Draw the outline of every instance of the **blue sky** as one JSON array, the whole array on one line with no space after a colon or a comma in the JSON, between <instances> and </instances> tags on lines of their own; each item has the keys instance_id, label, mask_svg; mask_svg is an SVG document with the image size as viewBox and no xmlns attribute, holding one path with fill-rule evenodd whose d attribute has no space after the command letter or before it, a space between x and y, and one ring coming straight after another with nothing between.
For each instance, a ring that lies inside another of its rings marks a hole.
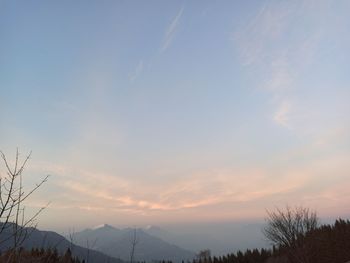
<instances>
[{"instance_id":1,"label":"blue sky","mask_svg":"<svg viewBox=\"0 0 350 263\"><path fill-rule=\"evenodd\" d=\"M350 25L348 1L269 1L0 1L0 123L1 149L10 156L18 146L23 154L31 150L34 154L27 171L28 187L47 173L52 175L49 182L28 203L28 207L38 207L51 200L52 204L42 216L41 224L46 227L65 227L75 225L92 225L106 222L117 224L142 224L185 221L214 221L264 217L266 208L288 204L301 204L317 209L322 216L349 215L350 160L350 88L349 67ZM58 219L61 213L73 215L68 223ZM96 212L104 214L103 218L96 218Z\"/></svg>"}]
</instances>

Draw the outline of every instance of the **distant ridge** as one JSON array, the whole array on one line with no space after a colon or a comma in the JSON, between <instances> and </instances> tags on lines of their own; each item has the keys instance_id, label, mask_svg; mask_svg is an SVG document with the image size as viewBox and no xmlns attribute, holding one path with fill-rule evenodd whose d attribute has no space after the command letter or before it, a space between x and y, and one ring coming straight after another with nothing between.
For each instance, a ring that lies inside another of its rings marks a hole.
<instances>
[{"instance_id":1,"label":"distant ridge","mask_svg":"<svg viewBox=\"0 0 350 263\"><path fill-rule=\"evenodd\" d=\"M102 252L107 255L127 261L130 259L131 242L135 229L133 228L128 228L120 229L107 224L103 224L92 228L89 228L74 234L74 240L78 246L86 246L87 240L94 241L95 244L94 249ZM149 261L169 260L176 262L186 261L194 258L195 254L194 252L184 249L163 240L155 235L151 235L153 231L155 233L163 230L155 226L149 226L144 229L138 227L136 230L137 243L134 256L136 261L144 261L151 262Z\"/></svg>"},{"instance_id":2,"label":"distant ridge","mask_svg":"<svg viewBox=\"0 0 350 263\"><path fill-rule=\"evenodd\" d=\"M29 251L33 248L56 249L59 254L63 254L70 248L73 256L77 257L82 260L88 261L90 263L98 263L102 262L117 263L123 263L123 261L106 255L101 252L90 249L73 244L64 237L55 232L51 231L43 231L36 229L31 228L27 230L31 233L21 246ZM7 240L2 242L0 246L0 251L5 251L12 247L13 245L12 231L13 227L9 227L5 228L4 232L1 233L1 240ZM0 226L2 225L0 222Z\"/></svg>"}]
</instances>

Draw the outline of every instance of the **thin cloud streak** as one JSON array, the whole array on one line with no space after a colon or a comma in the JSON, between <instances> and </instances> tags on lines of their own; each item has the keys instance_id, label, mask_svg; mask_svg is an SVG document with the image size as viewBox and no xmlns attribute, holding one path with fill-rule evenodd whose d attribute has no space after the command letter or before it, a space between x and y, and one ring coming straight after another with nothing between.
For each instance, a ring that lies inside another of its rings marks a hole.
<instances>
[{"instance_id":1,"label":"thin cloud streak","mask_svg":"<svg viewBox=\"0 0 350 263\"><path fill-rule=\"evenodd\" d=\"M181 19L184 9L184 7L181 7L181 8L177 14L173 19L167 29L163 38L163 42L161 47L160 50L161 53L165 52L169 47L174 39L177 27L178 27L180 19Z\"/></svg>"},{"instance_id":2,"label":"thin cloud streak","mask_svg":"<svg viewBox=\"0 0 350 263\"><path fill-rule=\"evenodd\" d=\"M130 83L134 83L135 81L143 71L144 69L144 65L143 60L140 60L137 65L134 71L135 72L133 72L129 75L129 79Z\"/></svg>"}]
</instances>

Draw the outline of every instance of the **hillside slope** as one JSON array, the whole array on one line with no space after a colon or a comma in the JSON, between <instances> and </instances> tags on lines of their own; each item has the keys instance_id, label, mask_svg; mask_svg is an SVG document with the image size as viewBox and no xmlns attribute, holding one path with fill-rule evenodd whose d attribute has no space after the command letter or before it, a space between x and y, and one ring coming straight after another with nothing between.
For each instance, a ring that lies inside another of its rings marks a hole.
<instances>
[{"instance_id":1,"label":"hillside slope","mask_svg":"<svg viewBox=\"0 0 350 263\"><path fill-rule=\"evenodd\" d=\"M134 231L135 230L130 228L122 229L115 228L109 225L104 225L94 229L87 229L81 232L75 234L75 240L76 244L83 246L87 244L87 240L91 243L95 243L95 249L113 257L122 259L123 260L130 260L131 243ZM174 262L178 262L194 259L192 258L196 255L192 252L171 244L159 238L146 233L144 230L139 228L140 229L136 229L137 242L135 252L135 260L145 261L162 260L170 260Z\"/></svg>"}]
</instances>

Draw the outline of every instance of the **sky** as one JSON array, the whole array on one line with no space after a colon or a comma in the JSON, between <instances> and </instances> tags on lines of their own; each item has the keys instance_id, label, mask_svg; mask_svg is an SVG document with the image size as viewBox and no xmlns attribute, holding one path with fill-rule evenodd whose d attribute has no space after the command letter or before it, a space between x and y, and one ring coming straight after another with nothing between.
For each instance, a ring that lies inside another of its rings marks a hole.
<instances>
[{"instance_id":1,"label":"sky","mask_svg":"<svg viewBox=\"0 0 350 263\"><path fill-rule=\"evenodd\" d=\"M346 0L246 1L88 1L20 1L0 0L0 149L13 161L17 146L23 159L31 150L32 155L24 174L25 186L29 189L49 173L50 179L27 202L28 214L50 202L49 206L40 216L39 227L51 229L83 228L106 223L116 225L174 224L258 220L266 217L266 210L287 205L302 205L316 210L320 217L350 217L350 78L349 71L350 51L350 2Z\"/></svg>"}]
</instances>

